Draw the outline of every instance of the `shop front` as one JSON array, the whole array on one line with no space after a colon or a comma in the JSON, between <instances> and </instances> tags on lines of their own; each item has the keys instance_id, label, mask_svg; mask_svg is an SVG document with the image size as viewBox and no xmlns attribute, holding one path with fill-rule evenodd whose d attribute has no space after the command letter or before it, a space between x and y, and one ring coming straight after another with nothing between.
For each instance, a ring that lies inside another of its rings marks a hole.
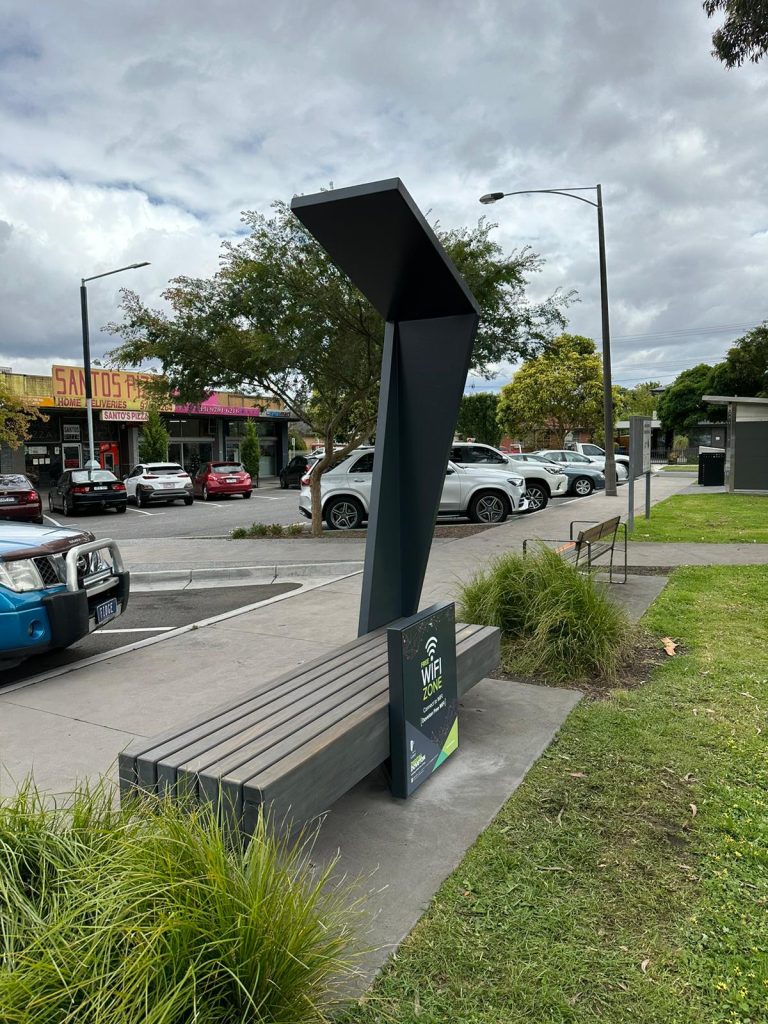
<instances>
[{"instance_id":1,"label":"shop front","mask_svg":"<svg viewBox=\"0 0 768 1024\"><path fill-rule=\"evenodd\" d=\"M261 441L261 477L275 476L289 459L288 425L297 419L278 407L273 400L219 392L200 403L173 404L159 411L170 437L168 459L181 464L192 475L207 461L240 458L240 446L247 422L254 422ZM35 387L34 403L46 417L32 422L29 437L23 449L2 451L4 471L25 472L35 485L45 491L65 469L83 465L89 456L83 370L77 367L53 365L51 378L9 374L16 391L31 395L30 387ZM147 373L93 370L94 448L99 465L124 478L139 461L140 433L148 415L148 403L141 388L144 380L156 379Z\"/></svg>"}]
</instances>

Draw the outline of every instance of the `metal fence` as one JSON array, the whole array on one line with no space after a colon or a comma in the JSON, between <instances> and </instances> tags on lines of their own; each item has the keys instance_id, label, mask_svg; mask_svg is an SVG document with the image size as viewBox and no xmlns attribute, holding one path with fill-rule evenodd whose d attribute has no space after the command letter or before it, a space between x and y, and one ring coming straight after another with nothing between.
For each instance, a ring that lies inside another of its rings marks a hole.
<instances>
[{"instance_id":1,"label":"metal fence","mask_svg":"<svg viewBox=\"0 0 768 1024\"><path fill-rule=\"evenodd\" d=\"M685 449L676 451L672 449L652 449L651 454L651 460L652 464L662 465L669 464L698 464L698 446L692 446Z\"/></svg>"}]
</instances>

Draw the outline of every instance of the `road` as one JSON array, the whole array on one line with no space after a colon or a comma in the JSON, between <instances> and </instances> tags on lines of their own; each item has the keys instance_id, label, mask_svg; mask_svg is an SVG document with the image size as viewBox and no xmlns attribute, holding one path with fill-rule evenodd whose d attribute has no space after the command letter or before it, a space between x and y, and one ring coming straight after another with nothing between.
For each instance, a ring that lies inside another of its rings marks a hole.
<instances>
[{"instance_id":1,"label":"road","mask_svg":"<svg viewBox=\"0 0 768 1024\"><path fill-rule=\"evenodd\" d=\"M127 611L120 617L68 649L32 658L12 669L0 672L0 692L5 687L49 670L77 662L89 657L170 631L176 628L219 615L237 608L257 603L298 588L300 584L284 583L169 591L140 592L131 594Z\"/></svg>"},{"instance_id":2,"label":"road","mask_svg":"<svg viewBox=\"0 0 768 1024\"><path fill-rule=\"evenodd\" d=\"M305 521L298 511L299 490L281 490L277 484L270 483L254 490L251 499L246 500L239 496L207 502L196 499L193 505L185 506L182 501L171 504L153 503L146 508L138 509L133 503L129 503L125 514L118 514L112 510L101 512L85 512L69 518L58 512L45 514L46 522L58 525L89 530L99 537L109 536L114 539L144 539L170 537L178 538L227 536L234 527L248 526L255 522L288 524Z\"/></svg>"}]
</instances>

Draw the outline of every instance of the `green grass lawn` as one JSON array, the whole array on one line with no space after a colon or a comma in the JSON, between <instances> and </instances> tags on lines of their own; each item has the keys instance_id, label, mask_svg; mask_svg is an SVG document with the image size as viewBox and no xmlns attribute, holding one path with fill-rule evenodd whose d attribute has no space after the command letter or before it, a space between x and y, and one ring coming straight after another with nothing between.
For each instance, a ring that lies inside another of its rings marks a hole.
<instances>
[{"instance_id":1,"label":"green grass lawn","mask_svg":"<svg viewBox=\"0 0 768 1024\"><path fill-rule=\"evenodd\" d=\"M343 1019L350 1024L415 1024L528 1022L542 1024L757 1024L768 1019L768 760L766 756L768 684L768 566L686 568L678 571L643 621L650 632L680 640L683 653L666 661L643 688L615 693L607 702L583 702L571 715L556 740L435 897L430 908L362 1004Z\"/></svg>"},{"instance_id":2,"label":"green grass lawn","mask_svg":"<svg viewBox=\"0 0 768 1024\"><path fill-rule=\"evenodd\" d=\"M698 464L694 463L690 464L686 463L687 464L672 464L661 467L662 471L669 472L680 472L680 471L696 473L698 472Z\"/></svg>"},{"instance_id":3,"label":"green grass lawn","mask_svg":"<svg viewBox=\"0 0 768 1024\"><path fill-rule=\"evenodd\" d=\"M697 495L675 495L652 507L650 520L636 518L634 532L629 536L632 541L726 543L731 542L768 543L768 497L722 493Z\"/></svg>"}]
</instances>

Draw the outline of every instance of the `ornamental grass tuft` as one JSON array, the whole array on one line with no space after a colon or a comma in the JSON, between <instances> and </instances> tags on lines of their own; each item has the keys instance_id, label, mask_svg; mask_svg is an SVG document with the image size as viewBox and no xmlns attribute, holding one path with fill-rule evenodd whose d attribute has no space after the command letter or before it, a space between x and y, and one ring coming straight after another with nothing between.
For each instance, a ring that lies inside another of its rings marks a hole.
<instances>
[{"instance_id":1,"label":"ornamental grass tuft","mask_svg":"<svg viewBox=\"0 0 768 1024\"><path fill-rule=\"evenodd\" d=\"M488 570L479 573L460 589L461 617L464 621L499 627L502 633L502 665L507 672L537 676L558 683L583 679L614 680L635 648L634 632L624 612L600 591L591 575L581 572L544 547L524 558L518 553L508 553L493 561Z\"/></svg>"},{"instance_id":2,"label":"ornamental grass tuft","mask_svg":"<svg viewBox=\"0 0 768 1024\"><path fill-rule=\"evenodd\" d=\"M324 1021L352 967L353 924L357 911L347 890L330 883L331 867L316 871L309 861L309 836L294 843L277 837L263 819L246 850L205 813L187 813L170 803L141 801L116 810L110 787L80 788L66 808L48 807L33 786L28 783L0 811L0 1019L6 1024L115 1024L138 1020L150 1024L277 1022L296 1024Z\"/></svg>"}]
</instances>

